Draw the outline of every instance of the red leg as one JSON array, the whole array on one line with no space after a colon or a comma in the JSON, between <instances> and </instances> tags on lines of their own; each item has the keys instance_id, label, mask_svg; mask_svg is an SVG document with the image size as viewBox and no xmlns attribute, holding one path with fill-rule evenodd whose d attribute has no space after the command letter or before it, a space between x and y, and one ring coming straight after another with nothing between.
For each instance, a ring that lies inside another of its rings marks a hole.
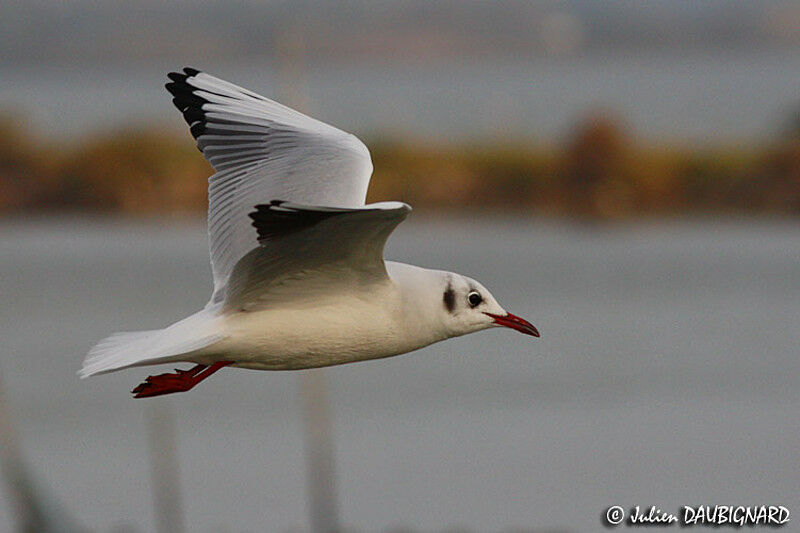
<instances>
[{"instance_id":1,"label":"red leg","mask_svg":"<svg viewBox=\"0 0 800 533\"><path fill-rule=\"evenodd\" d=\"M223 361L214 363L210 366L204 365L198 365L188 370L175 369L175 373L169 373L152 376L148 376L145 381L132 390L136 398L143 398L188 391L200 382L222 368L229 365L233 364L233 361Z\"/></svg>"}]
</instances>

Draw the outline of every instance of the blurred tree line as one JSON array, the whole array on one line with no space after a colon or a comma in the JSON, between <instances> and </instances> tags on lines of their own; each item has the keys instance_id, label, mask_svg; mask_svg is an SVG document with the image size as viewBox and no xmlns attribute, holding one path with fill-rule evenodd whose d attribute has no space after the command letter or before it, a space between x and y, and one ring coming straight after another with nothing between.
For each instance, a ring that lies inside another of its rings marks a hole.
<instances>
[{"instance_id":1,"label":"blurred tree line","mask_svg":"<svg viewBox=\"0 0 800 533\"><path fill-rule=\"evenodd\" d=\"M530 213L587 218L614 218L645 215L716 213L781 214L800 215L800 115L790 120L784 134L760 145L674 147L644 145L614 116L600 113L583 118L562 145L550 146L495 141L453 146L419 146L400 140L368 140L375 168L369 200L401 199L419 208L489 210L501 208ZM71 146L48 144L26 130L21 120L0 117L0 213L67 210L135 213L202 212L206 206L206 181L212 170L187 138L163 133L157 128L113 132L89 138Z\"/></svg>"}]
</instances>

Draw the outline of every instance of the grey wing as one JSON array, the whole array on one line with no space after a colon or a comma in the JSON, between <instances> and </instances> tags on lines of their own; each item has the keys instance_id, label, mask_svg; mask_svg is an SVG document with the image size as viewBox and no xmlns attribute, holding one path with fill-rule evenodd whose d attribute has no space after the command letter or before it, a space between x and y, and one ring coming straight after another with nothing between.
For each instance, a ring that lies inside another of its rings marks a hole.
<instances>
[{"instance_id":1,"label":"grey wing","mask_svg":"<svg viewBox=\"0 0 800 533\"><path fill-rule=\"evenodd\" d=\"M315 299L324 291L368 289L370 284L388 279L383 257L384 246L393 229L405 219L412 209L402 202L385 202L367 205L362 208L337 208L299 205L280 201L274 201L268 204L257 206L250 216L257 231L259 246L248 253L237 263L230 278L225 303L227 309L249 311L266 308L275 303L285 304L287 300Z\"/></svg>"},{"instance_id":2,"label":"grey wing","mask_svg":"<svg viewBox=\"0 0 800 533\"><path fill-rule=\"evenodd\" d=\"M169 73L171 81L165 86L173 96L173 103L183 114L198 147L217 172L209 180L209 205L208 218L211 261L214 278L213 302L222 301L234 265L255 246L254 235L248 215L255 205L278 199L309 205L325 205L349 207L363 206L372 170L369 151L356 137L245 89L197 70L186 68L183 73Z\"/></svg>"}]
</instances>

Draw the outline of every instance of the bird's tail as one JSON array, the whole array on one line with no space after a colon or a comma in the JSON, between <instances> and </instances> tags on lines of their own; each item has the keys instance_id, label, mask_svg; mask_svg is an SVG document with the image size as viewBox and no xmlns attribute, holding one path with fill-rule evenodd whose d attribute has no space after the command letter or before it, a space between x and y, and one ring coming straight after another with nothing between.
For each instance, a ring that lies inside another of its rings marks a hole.
<instances>
[{"instance_id":1,"label":"bird's tail","mask_svg":"<svg viewBox=\"0 0 800 533\"><path fill-rule=\"evenodd\" d=\"M179 360L178 356L199 350L223 339L215 326L220 317L210 309L205 309L164 329L156 330L115 333L101 341L90 350L79 372L81 378L114 371L134 366L163 363Z\"/></svg>"}]
</instances>

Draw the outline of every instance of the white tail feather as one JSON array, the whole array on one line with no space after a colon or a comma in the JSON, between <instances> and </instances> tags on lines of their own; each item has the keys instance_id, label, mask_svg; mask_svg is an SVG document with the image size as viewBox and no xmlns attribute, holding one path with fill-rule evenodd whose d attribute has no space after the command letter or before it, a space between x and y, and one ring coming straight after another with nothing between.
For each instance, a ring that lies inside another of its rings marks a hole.
<instances>
[{"instance_id":1,"label":"white tail feather","mask_svg":"<svg viewBox=\"0 0 800 533\"><path fill-rule=\"evenodd\" d=\"M156 330L115 333L101 341L91 349L78 373L83 378L135 366L154 364L176 360L176 356L199 350L220 340L224 337L216 332L215 323L219 318L213 310L205 309L164 329Z\"/></svg>"}]
</instances>

